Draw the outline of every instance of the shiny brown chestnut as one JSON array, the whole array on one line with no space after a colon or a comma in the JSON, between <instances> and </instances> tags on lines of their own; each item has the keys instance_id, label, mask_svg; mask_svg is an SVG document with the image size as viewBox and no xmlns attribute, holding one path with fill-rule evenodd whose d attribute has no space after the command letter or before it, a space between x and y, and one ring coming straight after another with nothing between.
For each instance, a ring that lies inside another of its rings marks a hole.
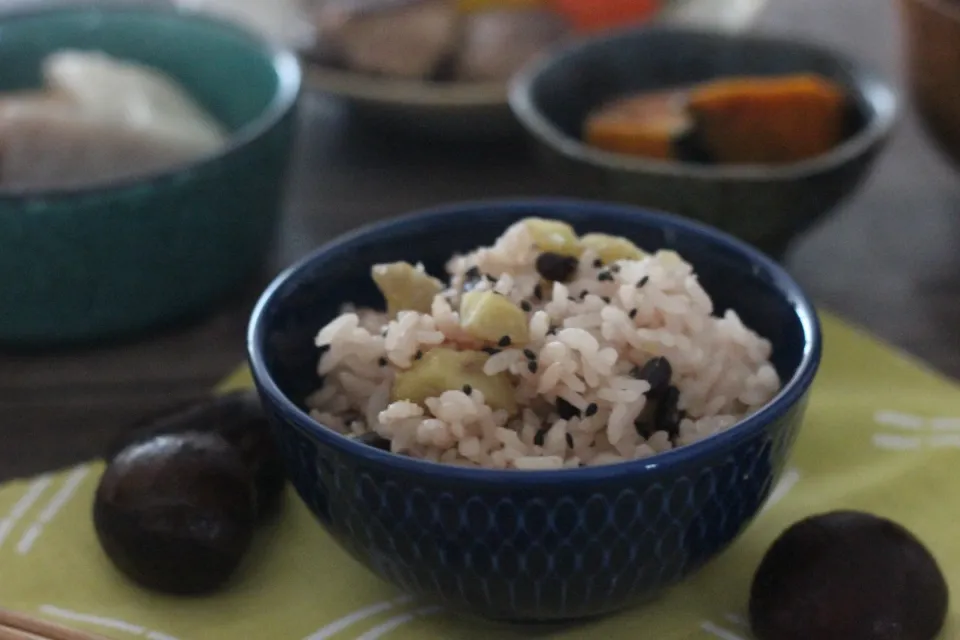
<instances>
[{"instance_id":1,"label":"shiny brown chestnut","mask_svg":"<svg viewBox=\"0 0 960 640\"><path fill-rule=\"evenodd\" d=\"M253 474L257 496L257 513L260 520L278 512L286 482L283 462L279 451L269 431L269 425L257 394L251 390L242 390L219 395L205 395L171 407L145 417L125 430L108 450L106 458L110 460L119 452L131 444L144 441L161 434L181 433L186 431L213 432L222 436L237 449L241 457Z\"/></svg>"},{"instance_id":2,"label":"shiny brown chestnut","mask_svg":"<svg viewBox=\"0 0 960 640\"><path fill-rule=\"evenodd\" d=\"M805 519L791 526L773 543L756 571L750 593L750 619L753 632L758 640L933 640L944 624L948 607L948 585L933 556L911 532L891 520L858 511L835 511Z\"/></svg>"},{"instance_id":3,"label":"shiny brown chestnut","mask_svg":"<svg viewBox=\"0 0 960 640\"><path fill-rule=\"evenodd\" d=\"M105 553L123 573L144 587L173 594L197 594L211 591L222 585L234 573L250 544L256 521L255 493L251 473L234 447L216 433L185 432L158 436L133 444L116 454L102 476L95 495L93 516L96 533Z\"/></svg>"}]
</instances>

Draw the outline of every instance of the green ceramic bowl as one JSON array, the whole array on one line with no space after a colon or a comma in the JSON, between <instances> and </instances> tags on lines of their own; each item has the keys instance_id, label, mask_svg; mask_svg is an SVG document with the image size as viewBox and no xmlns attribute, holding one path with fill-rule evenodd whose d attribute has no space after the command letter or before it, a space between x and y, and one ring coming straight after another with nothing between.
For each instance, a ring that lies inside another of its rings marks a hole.
<instances>
[{"instance_id":1,"label":"green ceramic bowl","mask_svg":"<svg viewBox=\"0 0 960 640\"><path fill-rule=\"evenodd\" d=\"M242 287L263 263L275 235L295 125L302 73L295 57L234 26L205 17L164 8L87 5L38 8L0 16L0 92L40 86L40 61L61 48L91 49L149 65L174 77L232 133L228 145L214 156L139 178L61 190L29 191L0 190L0 342L4 345L47 345L127 336L209 310L215 303Z\"/></svg>"}]
</instances>

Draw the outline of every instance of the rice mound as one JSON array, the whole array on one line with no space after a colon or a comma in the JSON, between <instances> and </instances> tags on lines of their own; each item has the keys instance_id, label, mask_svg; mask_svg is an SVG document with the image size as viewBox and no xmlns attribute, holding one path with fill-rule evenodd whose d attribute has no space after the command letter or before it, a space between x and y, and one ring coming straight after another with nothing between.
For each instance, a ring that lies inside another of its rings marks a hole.
<instances>
[{"instance_id":1,"label":"rice mound","mask_svg":"<svg viewBox=\"0 0 960 640\"><path fill-rule=\"evenodd\" d=\"M383 437L392 452L443 463L501 469L554 469L601 465L646 458L724 431L766 404L780 389L779 377L770 362L771 344L744 325L732 309L715 316L712 300L700 285L692 267L672 250L604 265L589 248L581 254L574 279L545 285L535 263L540 253L528 228L521 222L510 227L493 245L449 260L447 288L433 298L430 312L401 311L393 320L380 311L347 309L318 333L315 343L324 350L317 369L325 384L305 400L313 419L349 437ZM468 386L449 389L419 404L401 399L391 403L391 389L397 373L409 369L422 355L439 346L478 350L482 345L464 331L457 309L465 290L497 292L525 310L530 340L521 346L484 345L490 356L482 368L486 375L510 375L518 408L512 415L488 405L481 392ZM662 364L667 361L673 398L639 374L645 365Z\"/></svg>"}]
</instances>

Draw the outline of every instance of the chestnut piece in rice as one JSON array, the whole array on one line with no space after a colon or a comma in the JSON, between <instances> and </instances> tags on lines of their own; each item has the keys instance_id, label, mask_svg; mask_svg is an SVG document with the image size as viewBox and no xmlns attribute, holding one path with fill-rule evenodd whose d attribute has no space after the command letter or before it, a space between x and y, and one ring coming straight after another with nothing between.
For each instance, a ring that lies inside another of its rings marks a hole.
<instances>
[{"instance_id":1,"label":"chestnut piece in rice","mask_svg":"<svg viewBox=\"0 0 960 640\"><path fill-rule=\"evenodd\" d=\"M689 263L673 251L643 252L627 239L600 234L577 235L568 224L533 217L512 225L494 244L449 260L447 288L436 292L437 283L421 266L402 263L374 266L375 279L390 304L390 314L367 309L347 309L318 332L316 345L325 349L317 368L325 385L306 400L313 419L344 434L358 436L373 432L390 443L391 452L439 462L491 468L552 469L600 465L650 457L723 431L766 404L780 388L780 380L769 360L772 345L745 326L731 309L718 314Z\"/></svg>"}]
</instances>

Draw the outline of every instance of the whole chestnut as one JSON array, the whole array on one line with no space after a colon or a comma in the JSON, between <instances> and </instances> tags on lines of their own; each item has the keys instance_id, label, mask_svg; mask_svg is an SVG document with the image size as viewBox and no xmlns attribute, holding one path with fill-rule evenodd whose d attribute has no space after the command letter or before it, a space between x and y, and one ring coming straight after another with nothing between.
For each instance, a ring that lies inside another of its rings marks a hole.
<instances>
[{"instance_id":1,"label":"whole chestnut","mask_svg":"<svg viewBox=\"0 0 960 640\"><path fill-rule=\"evenodd\" d=\"M235 571L250 544L256 522L255 495L251 474L235 448L216 433L185 432L158 436L131 445L115 455L103 474L95 495L93 517L96 533L105 553L123 573L142 586L169 593L194 594L211 591L225 582Z\"/></svg>"},{"instance_id":2,"label":"whole chestnut","mask_svg":"<svg viewBox=\"0 0 960 640\"><path fill-rule=\"evenodd\" d=\"M948 607L948 585L933 556L915 536L902 526L888 519L857 511L836 511L804 519L788 528L770 547L755 574L751 589L749 610L752 630L759 640L933 640L944 624Z\"/></svg>"},{"instance_id":3,"label":"whole chestnut","mask_svg":"<svg viewBox=\"0 0 960 640\"><path fill-rule=\"evenodd\" d=\"M134 443L144 441L158 435L180 433L187 431L212 432L219 434L235 447L253 475L256 492L258 518L262 519L278 512L286 481L283 462L279 451L270 433L268 422L257 394L249 389L218 395L204 395L147 416L127 428L109 448L106 457L109 461L120 451Z\"/></svg>"}]
</instances>

